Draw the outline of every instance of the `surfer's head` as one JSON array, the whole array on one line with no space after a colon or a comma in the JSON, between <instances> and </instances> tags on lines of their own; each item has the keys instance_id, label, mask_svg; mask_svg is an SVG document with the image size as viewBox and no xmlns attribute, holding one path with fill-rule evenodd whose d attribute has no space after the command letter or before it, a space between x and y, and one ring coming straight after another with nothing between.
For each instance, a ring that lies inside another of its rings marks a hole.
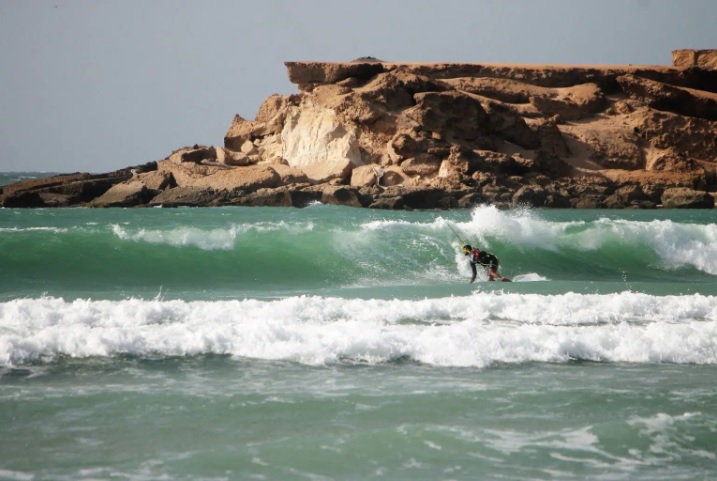
<instances>
[{"instance_id":1,"label":"surfer's head","mask_svg":"<svg viewBox=\"0 0 717 481\"><path fill-rule=\"evenodd\" d=\"M467 255L471 254L472 250L472 247L468 244L466 244L462 246L461 251L466 255Z\"/></svg>"}]
</instances>

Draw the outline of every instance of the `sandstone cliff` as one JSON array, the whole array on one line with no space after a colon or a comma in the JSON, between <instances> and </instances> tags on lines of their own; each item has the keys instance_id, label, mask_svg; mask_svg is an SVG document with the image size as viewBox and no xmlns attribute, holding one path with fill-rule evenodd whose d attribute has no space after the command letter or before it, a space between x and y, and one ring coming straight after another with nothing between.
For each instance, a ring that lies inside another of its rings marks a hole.
<instances>
[{"instance_id":1,"label":"sandstone cliff","mask_svg":"<svg viewBox=\"0 0 717 481\"><path fill-rule=\"evenodd\" d=\"M103 175L76 174L4 186L0 195L2 206L281 205L303 206L315 201L378 208L463 208L477 203L589 208L714 207L717 178L717 51L673 51L673 66L548 66L501 64L410 64L385 62L369 57L346 63L286 62L290 80L299 87L296 95L273 95L264 101L253 121L236 115L224 137L224 146L196 146L180 148L165 159Z\"/></svg>"}]
</instances>

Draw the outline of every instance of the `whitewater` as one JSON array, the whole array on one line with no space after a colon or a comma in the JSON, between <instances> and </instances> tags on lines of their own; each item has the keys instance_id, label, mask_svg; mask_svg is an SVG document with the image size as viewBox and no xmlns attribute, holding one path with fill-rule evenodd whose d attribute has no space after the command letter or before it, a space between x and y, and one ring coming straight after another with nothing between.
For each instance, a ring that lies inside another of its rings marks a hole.
<instances>
[{"instance_id":1,"label":"whitewater","mask_svg":"<svg viewBox=\"0 0 717 481\"><path fill-rule=\"evenodd\" d=\"M601 211L476 208L470 210L391 212L316 204L306 208L116 209L0 209L0 479L651 479L711 479L717 475L717 392L711 387L717 371L717 225L712 211ZM470 267L458 248L466 241L500 257L500 271L514 283L488 282L484 272L470 285Z\"/></svg>"},{"instance_id":2,"label":"whitewater","mask_svg":"<svg viewBox=\"0 0 717 481\"><path fill-rule=\"evenodd\" d=\"M281 360L317 365L345 362L388 362L406 358L431 365L483 367L494 363L557 362L584 360L599 362L632 362L717 363L717 296L656 296L626 292L607 295L581 295L573 293L546 296L533 294L479 293L463 297L416 300L367 300L298 296L281 300L183 301L137 300L111 301L65 300L54 298L12 300L0 305L0 365L20 365L39 360L49 361L59 356L81 357L129 355L146 356L186 356L206 354L223 354L254 359Z\"/></svg>"}]
</instances>

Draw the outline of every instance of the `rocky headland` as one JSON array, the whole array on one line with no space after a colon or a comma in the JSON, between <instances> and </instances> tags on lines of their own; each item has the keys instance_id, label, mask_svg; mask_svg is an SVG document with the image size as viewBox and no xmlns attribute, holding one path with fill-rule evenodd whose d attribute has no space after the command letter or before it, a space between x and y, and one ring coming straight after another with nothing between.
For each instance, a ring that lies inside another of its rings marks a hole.
<instances>
[{"instance_id":1,"label":"rocky headland","mask_svg":"<svg viewBox=\"0 0 717 481\"><path fill-rule=\"evenodd\" d=\"M193 145L181 148L162 159L103 174L76 173L0 186L0 205L5 207L114 206L304 206L313 202L385 209L460 208L483 203L561 208L714 208L717 182L717 50L675 50L672 66L610 66L429 63L425 64L391 63L368 57L345 63L286 62L289 77L299 93L267 97L252 121L236 115L224 136L224 146Z\"/></svg>"}]
</instances>

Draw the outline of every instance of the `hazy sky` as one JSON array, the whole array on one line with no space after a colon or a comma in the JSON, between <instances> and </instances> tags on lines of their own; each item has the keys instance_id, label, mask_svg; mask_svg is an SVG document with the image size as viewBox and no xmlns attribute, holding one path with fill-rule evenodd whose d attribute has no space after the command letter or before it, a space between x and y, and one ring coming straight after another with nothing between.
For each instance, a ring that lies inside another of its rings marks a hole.
<instances>
[{"instance_id":1,"label":"hazy sky","mask_svg":"<svg viewBox=\"0 0 717 481\"><path fill-rule=\"evenodd\" d=\"M365 0L359 1L289 0L0 0L0 171L105 172L166 157L173 149L194 144L220 145L235 113L253 119L262 101L272 93L289 94L299 90L288 81L284 60L349 61L365 55L396 62L494 62L670 65L672 50L684 48L717 48L717 0Z\"/></svg>"}]
</instances>

